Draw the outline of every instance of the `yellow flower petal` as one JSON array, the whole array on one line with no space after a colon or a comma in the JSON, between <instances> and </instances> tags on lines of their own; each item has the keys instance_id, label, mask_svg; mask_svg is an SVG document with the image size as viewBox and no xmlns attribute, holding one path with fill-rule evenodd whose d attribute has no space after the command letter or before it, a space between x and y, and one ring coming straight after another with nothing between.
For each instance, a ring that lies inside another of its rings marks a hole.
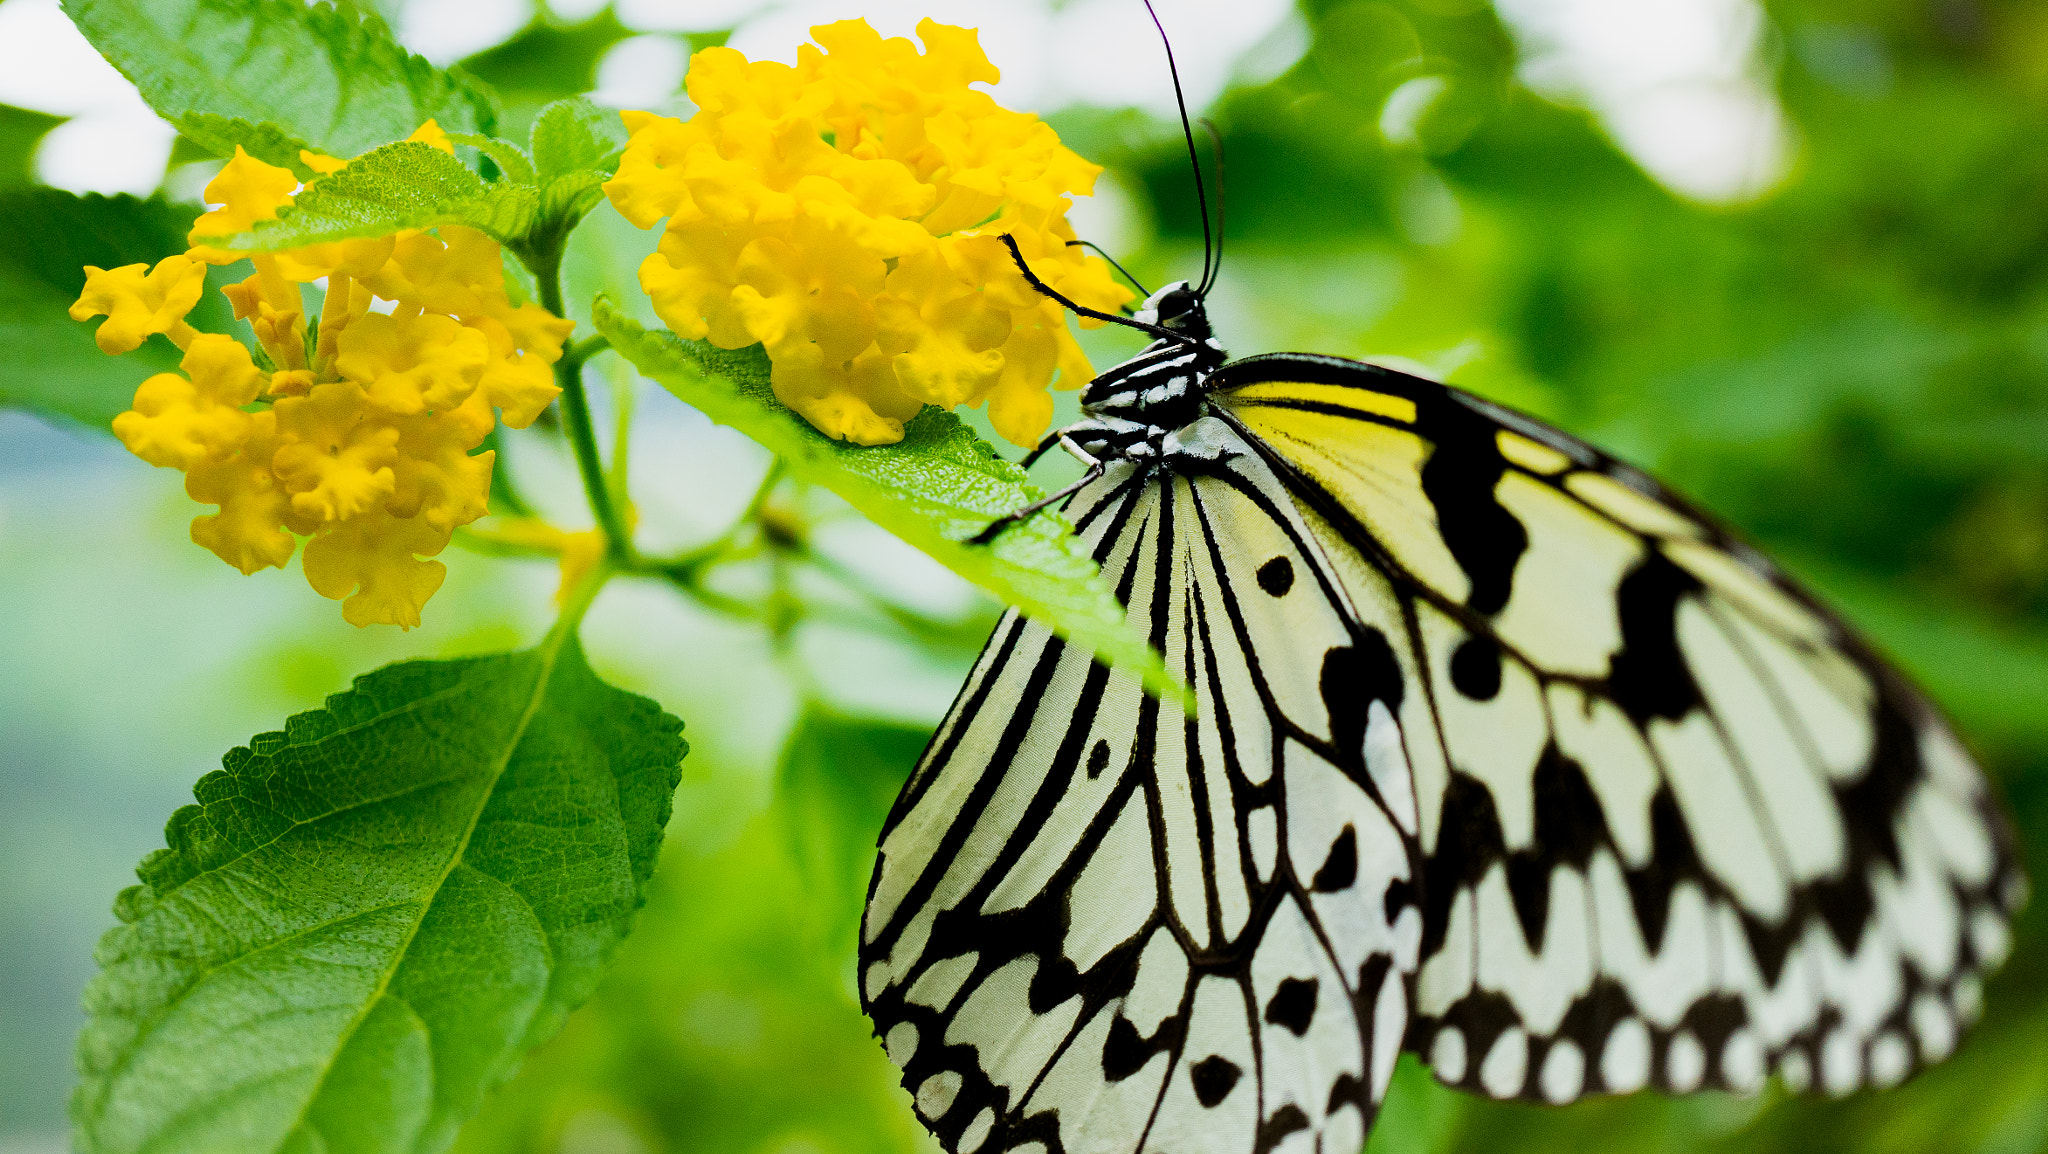
<instances>
[{"instance_id":1,"label":"yellow flower petal","mask_svg":"<svg viewBox=\"0 0 2048 1154\"><path fill-rule=\"evenodd\" d=\"M425 143L452 156L455 154L453 145L444 130L439 127L435 119L430 118L425 122L408 137L407 141Z\"/></svg>"},{"instance_id":2,"label":"yellow flower petal","mask_svg":"<svg viewBox=\"0 0 2048 1154\"><path fill-rule=\"evenodd\" d=\"M282 398L273 406L282 443L273 460L273 470L291 496L293 512L315 521L334 521L357 517L381 507L394 490L400 431L369 406L363 389L352 381L316 385L307 396Z\"/></svg>"},{"instance_id":3,"label":"yellow flower petal","mask_svg":"<svg viewBox=\"0 0 2048 1154\"><path fill-rule=\"evenodd\" d=\"M238 144L235 155L207 185L203 194L205 201L220 206L198 218L188 236L194 258L217 264L240 259L238 254L203 245L203 240L228 236L247 230L256 222L276 218L277 210L290 202L300 183L291 170L270 165L249 156Z\"/></svg>"},{"instance_id":4,"label":"yellow flower petal","mask_svg":"<svg viewBox=\"0 0 2048 1154\"><path fill-rule=\"evenodd\" d=\"M245 346L221 334L196 334L181 363L182 372L153 375L138 388L131 410L114 418L113 431L133 453L156 466L188 469L207 458L230 453L249 435L251 415L241 410L261 392L266 379L254 366Z\"/></svg>"},{"instance_id":5,"label":"yellow flower petal","mask_svg":"<svg viewBox=\"0 0 2048 1154\"><path fill-rule=\"evenodd\" d=\"M469 455L493 427L489 407L479 395L454 412L400 418L396 423L401 435L395 467L397 485L386 508L395 516L418 518L440 530L450 530L485 515L495 454L491 451Z\"/></svg>"},{"instance_id":6,"label":"yellow flower petal","mask_svg":"<svg viewBox=\"0 0 2048 1154\"><path fill-rule=\"evenodd\" d=\"M193 500L219 506L219 512L196 517L190 527L191 539L246 575L266 567L283 567L295 549L295 539L282 528L288 519L289 498L271 470L271 460L279 445L274 415L266 411L249 417L247 437L234 451L199 462L187 472L186 491Z\"/></svg>"},{"instance_id":7,"label":"yellow flower petal","mask_svg":"<svg viewBox=\"0 0 2048 1154\"><path fill-rule=\"evenodd\" d=\"M688 202L684 162L691 149L709 143L703 129L645 112L627 111L620 114L630 134L630 146L621 157L616 175L602 187L616 209L639 228L647 229Z\"/></svg>"},{"instance_id":8,"label":"yellow flower petal","mask_svg":"<svg viewBox=\"0 0 2048 1154\"><path fill-rule=\"evenodd\" d=\"M406 317L369 313L342 331L337 338L335 368L340 374L362 386L371 401L393 414L408 415L427 409L449 409L461 404L476 390L490 356L487 337L451 317L432 313Z\"/></svg>"},{"instance_id":9,"label":"yellow flower petal","mask_svg":"<svg viewBox=\"0 0 2048 1154\"><path fill-rule=\"evenodd\" d=\"M153 267L139 263L108 270L86 265L87 281L77 301L68 309L72 320L84 321L97 316L106 316L94 336L100 350L114 356L134 350L152 334L167 333L179 328L205 288L205 265L180 254L163 258Z\"/></svg>"},{"instance_id":10,"label":"yellow flower petal","mask_svg":"<svg viewBox=\"0 0 2048 1154\"><path fill-rule=\"evenodd\" d=\"M1100 170L1069 151L1036 116L1004 110L975 85L998 78L972 31L922 22L924 49L855 20L815 27L794 68L715 47L693 56L687 86L698 111L687 124L635 112L623 116L632 136L607 195L642 228L669 217L658 251L641 266L641 282L660 316L680 335L731 349L758 342L768 350L777 397L828 435L867 444L894 441L920 404L996 404L1004 435L1029 443L1050 416L1045 391L1057 369L1068 384L1087 369L1056 311L1059 332L1043 331L1045 300L1019 276L999 236L1011 233L1050 283L1091 308L1113 309L1130 298L1100 259L1067 247L1070 197L1088 192ZM1035 334L1013 351L1006 344L1020 325Z\"/></svg>"},{"instance_id":11,"label":"yellow flower petal","mask_svg":"<svg viewBox=\"0 0 2048 1154\"><path fill-rule=\"evenodd\" d=\"M380 269L360 277L382 299L404 302L430 312L458 315L488 314L508 307L500 245L486 235L466 227L449 225L440 227L438 234L424 232L398 237L388 262Z\"/></svg>"},{"instance_id":12,"label":"yellow flower petal","mask_svg":"<svg viewBox=\"0 0 2048 1154\"><path fill-rule=\"evenodd\" d=\"M421 521L378 513L334 524L306 544L302 567L310 586L325 598L343 600L343 618L353 625L394 624L407 630L420 624L420 609L445 580L446 569L442 562L418 559L437 555L448 543L449 534Z\"/></svg>"}]
</instances>

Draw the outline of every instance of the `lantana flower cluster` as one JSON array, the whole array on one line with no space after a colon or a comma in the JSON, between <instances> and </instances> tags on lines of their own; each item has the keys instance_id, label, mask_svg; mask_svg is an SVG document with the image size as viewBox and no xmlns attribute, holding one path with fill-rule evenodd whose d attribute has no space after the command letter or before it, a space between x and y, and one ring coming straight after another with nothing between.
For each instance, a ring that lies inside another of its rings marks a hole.
<instances>
[{"instance_id":1,"label":"lantana flower cluster","mask_svg":"<svg viewBox=\"0 0 2048 1154\"><path fill-rule=\"evenodd\" d=\"M643 229L669 218L657 252L644 261L639 275L658 315L679 335L729 348L765 345L777 397L827 435L863 445L893 443L922 405L988 405L991 423L1006 440L1030 445L1051 421L1050 382L1077 388L1094 374L1058 307L1020 277L1000 238L1010 234L1041 280L1080 303L1107 311L1131 299L1101 259L1071 246L1070 195L1089 193L1101 169L1080 159L1037 117L1004 109L972 83L999 79L971 31L925 20L917 27L925 52L904 38L883 39L861 19L816 27L793 68L718 46L693 55L686 87L698 110L687 122L638 111L623 114L632 138L606 191L621 213Z\"/></svg>"},{"instance_id":2,"label":"lantana flower cluster","mask_svg":"<svg viewBox=\"0 0 2048 1154\"><path fill-rule=\"evenodd\" d=\"M191 538L246 574L287 564L300 536L308 539L301 568L313 590L342 602L346 621L413 626L446 575L439 554L456 528L484 515L495 453L473 453L500 419L515 429L530 424L558 393L551 370L573 325L532 303L513 305L506 294L498 242L473 230L452 226L253 255L216 248L215 243L275 216L301 188L293 172L250 158L241 149L204 190L212 210L196 219L185 254L109 270L92 267L72 318L106 317L95 336L103 352L124 354L160 332L184 350L180 370L146 379L112 428L131 452L155 465L182 470L192 499L220 509L192 521ZM255 272L224 289L238 318L251 324L260 355L229 335L196 331L184 320L204 289L207 268L248 258ZM322 283L326 290L317 318L308 316L301 286ZM347 162L307 152L302 160L319 175L338 171ZM431 120L413 138L453 152Z\"/></svg>"}]
</instances>

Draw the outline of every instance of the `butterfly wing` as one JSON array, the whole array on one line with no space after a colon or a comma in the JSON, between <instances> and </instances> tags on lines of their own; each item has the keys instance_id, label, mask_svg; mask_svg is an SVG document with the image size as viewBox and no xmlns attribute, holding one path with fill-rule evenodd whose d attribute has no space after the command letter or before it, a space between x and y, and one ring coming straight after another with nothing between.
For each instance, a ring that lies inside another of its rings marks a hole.
<instances>
[{"instance_id":1,"label":"butterfly wing","mask_svg":"<svg viewBox=\"0 0 2048 1154\"><path fill-rule=\"evenodd\" d=\"M1410 1043L1447 1083L1495 1097L1565 1102L1585 1093L1758 1087L1767 1073L1835 1093L1893 1082L1948 1053L1977 1009L1981 976L2002 959L2023 888L2008 829L1973 763L1927 700L1758 554L1630 468L1547 426L1432 382L1338 358L1283 355L1238 361L1222 371L1215 404L1266 451L1348 589L1426 675L1397 720L1419 803L1424 938Z\"/></svg>"},{"instance_id":2,"label":"butterfly wing","mask_svg":"<svg viewBox=\"0 0 2048 1154\"><path fill-rule=\"evenodd\" d=\"M1406 1035L1408 986L1420 941L1421 916L1413 901L1412 802L1397 816L1361 758L1346 695L1358 655L1342 592L1271 471L1245 446L1205 476L1147 477L1121 462L1068 507L1140 631L1150 636L1198 699L1191 716L1013 612L1004 618L887 820L862 930L859 977L863 1002L927 1125L957 1154L1038 1146L1055 1154L1358 1149ZM1276 638L1285 640L1279 660L1261 660Z\"/></svg>"}]
</instances>

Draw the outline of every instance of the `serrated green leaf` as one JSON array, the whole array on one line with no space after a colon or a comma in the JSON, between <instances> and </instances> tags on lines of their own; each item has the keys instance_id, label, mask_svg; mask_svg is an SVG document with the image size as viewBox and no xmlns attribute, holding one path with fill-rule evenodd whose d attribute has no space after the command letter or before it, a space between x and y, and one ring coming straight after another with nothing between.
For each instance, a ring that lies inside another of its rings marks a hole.
<instances>
[{"instance_id":1,"label":"serrated green leaf","mask_svg":"<svg viewBox=\"0 0 2048 1154\"><path fill-rule=\"evenodd\" d=\"M237 146L256 160L291 170L300 180L310 180L318 173L304 162L302 153L308 150L323 151L272 123L201 113L193 113L175 120L181 130L181 138L199 146L206 154L232 156Z\"/></svg>"},{"instance_id":2,"label":"serrated green leaf","mask_svg":"<svg viewBox=\"0 0 2048 1154\"><path fill-rule=\"evenodd\" d=\"M230 753L167 825L167 848L145 859L97 953L103 971L88 985L73 1114L83 1154L276 1151L429 1152L444 1149L489 1088L509 1076L525 1050L556 1032L570 1009L588 997L643 898L679 776L681 724L651 702L602 683L565 630L534 651L454 661L400 663L359 679L351 691Z\"/></svg>"},{"instance_id":3,"label":"serrated green leaf","mask_svg":"<svg viewBox=\"0 0 2048 1154\"><path fill-rule=\"evenodd\" d=\"M577 220L589 212L603 197L602 185L607 178L604 174L588 171L567 174L549 181L541 190L540 213L545 220Z\"/></svg>"},{"instance_id":4,"label":"serrated green leaf","mask_svg":"<svg viewBox=\"0 0 2048 1154\"><path fill-rule=\"evenodd\" d=\"M308 5L297 0L67 0L63 7L91 43L136 85L145 100L191 139L226 157L238 143L258 158L305 173L296 153L302 147L345 158L408 136L429 118L449 132L491 132L496 120L495 99L485 86L458 70L444 71L401 48L378 17L359 15L355 6Z\"/></svg>"},{"instance_id":5,"label":"serrated green leaf","mask_svg":"<svg viewBox=\"0 0 2048 1154\"><path fill-rule=\"evenodd\" d=\"M525 150L512 142L478 134L452 133L447 135L452 143L476 148L499 166L506 179L516 184L533 184L535 180L533 165Z\"/></svg>"},{"instance_id":6,"label":"serrated green leaf","mask_svg":"<svg viewBox=\"0 0 2048 1154\"><path fill-rule=\"evenodd\" d=\"M534 222L538 202L531 186L502 182L491 186L455 158L424 143L404 141L384 145L350 162L346 168L309 184L279 216L217 243L235 251L273 251L350 238L387 235L400 229L456 224L478 229L504 242L522 238Z\"/></svg>"},{"instance_id":7,"label":"serrated green leaf","mask_svg":"<svg viewBox=\"0 0 2048 1154\"><path fill-rule=\"evenodd\" d=\"M904 439L896 445L860 447L830 440L773 398L765 355L758 346L733 352L643 328L601 295L593 304L593 324L635 368L714 420L738 428L780 456L795 475L830 489L886 529L1121 670L1140 678L1149 689L1174 702L1187 700L1156 652L1127 626L1126 615L1063 516L1050 508L1002 534L988 547L964 543L995 518L1022 507L1040 495L1017 465L1002 459L949 412L929 406L905 425Z\"/></svg>"},{"instance_id":8,"label":"serrated green leaf","mask_svg":"<svg viewBox=\"0 0 2048 1154\"><path fill-rule=\"evenodd\" d=\"M628 138L618 112L601 109L583 97L555 101L542 110L536 118L531 135L530 148L540 180L544 183L565 176L588 172L611 173Z\"/></svg>"},{"instance_id":9,"label":"serrated green leaf","mask_svg":"<svg viewBox=\"0 0 2048 1154\"><path fill-rule=\"evenodd\" d=\"M147 376L176 368L181 354L168 340L157 336L129 354L116 358L100 352L92 339L96 323L73 322L66 313L84 285L84 265L111 268L140 262L150 264L186 248L185 235L201 208L174 204L160 198L82 196L50 188L23 188L0 192L0 283L0 348L6 349L7 363L0 375L0 403L73 420L104 432L115 415L129 408L136 388ZM206 292L189 317L195 327L226 332L233 320L220 293Z\"/></svg>"}]
</instances>

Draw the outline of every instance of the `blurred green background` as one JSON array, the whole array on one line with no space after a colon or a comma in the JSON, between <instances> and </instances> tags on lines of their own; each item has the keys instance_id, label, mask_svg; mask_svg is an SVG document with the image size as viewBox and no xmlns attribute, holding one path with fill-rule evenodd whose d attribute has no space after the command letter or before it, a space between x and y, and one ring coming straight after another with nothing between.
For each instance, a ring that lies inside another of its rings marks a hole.
<instances>
[{"instance_id":1,"label":"blurred green background","mask_svg":"<svg viewBox=\"0 0 2048 1154\"><path fill-rule=\"evenodd\" d=\"M1541 415L1648 467L1755 537L1931 689L2004 789L2032 861L2048 847L2048 7L2007 0L1423 0L1218 4L1165 0L1191 89L1227 142L1228 258L1212 312L1237 353L1286 348L1399 359ZM586 627L594 665L686 719L693 749L650 905L603 990L465 1132L469 1152L793 1154L928 1148L852 996L852 945L875 829L995 612L939 569L812 494L783 496L821 550L926 622L918 631L821 606L782 643L646 585L610 589ZM0 1153L60 1151L76 999L115 890L218 755L384 661L523 645L545 627L552 572L451 551L452 576L418 632L354 631L292 575L241 578L183 539L191 508L172 477L129 457L100 429L0 411ZM387 8L402 38L442 63L458 60L500 89L514 130L546 100L588 90L613 103L688 111L676 88L689 49L724 41L787 55L807 23L862 14L897 32L919 14L982 26L1011 103L1044 109L1069 143L1110 170L1077 222L1146 279L1189 274L1200 246L1184 151L1162 114L1164 65L1132 1L871 3L467 4L438 0ZM2048 948L2038 904L2021 916L2014 958L1989 988L1985 1022L1956 1058L1903 1088L1844 1100L1638 1096L1553 1110L1485 1104L1437 1088L1404 1063L1371 1147L1377 1151L1936 1150L2012 1154L2048 1148ZM0 0L0 194L37 182L194 198L211 167L107 89L21 63L65 46L54 0ZM737 513L766 464L759 450L654 391L618 381L641 405L632 443L636 492L650 545L704 540ZM8 373L48 391L106 386L47 326L3 317ZM577 237L571 299L625 279L650 242L603 209ZM530 494L561 493L559 521L578 521L567 457L544 430L510 441L503 459ZM1123 334L1088 336L1099 367L1131 350ZM0 277L0 303L49 305ZM757 593L765 574L738 572L731 593Z\"/></svg>"}]
</instances>

